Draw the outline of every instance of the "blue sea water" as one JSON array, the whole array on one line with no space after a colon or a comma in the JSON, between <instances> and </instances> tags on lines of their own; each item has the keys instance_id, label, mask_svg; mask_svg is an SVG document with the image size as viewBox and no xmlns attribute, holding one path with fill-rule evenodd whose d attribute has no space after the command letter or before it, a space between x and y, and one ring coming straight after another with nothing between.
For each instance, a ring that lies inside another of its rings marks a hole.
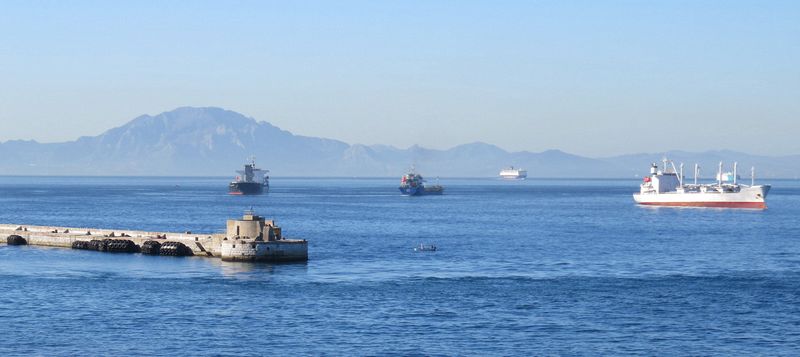
<instances>
[{"instance_id":1,"label":"blue sea water","mask_svg":"<svg viewBox=\"0 0 800 357\"><path fill-rule=\"evenodd\" d=\"M444 196L405 197L398 194L396 179L326 179L274 178L268 196L228 196L226 178L150 178L0 177L0 223L11 223L173 231L220 232L226 220L250 208L280 223L285 235L309 240L309 262L283 265L228 263L213 259L110 254L56 248L0 246L0 355L500 355L798 355L800 346L800 181L774 181L766 210L638 207L630 196L639 183L632 180L533 180L510 182L487 179L448 179ZM437 252L416 253L412 248L421 243L437 245Z\"/></svg>"}]
</instances>

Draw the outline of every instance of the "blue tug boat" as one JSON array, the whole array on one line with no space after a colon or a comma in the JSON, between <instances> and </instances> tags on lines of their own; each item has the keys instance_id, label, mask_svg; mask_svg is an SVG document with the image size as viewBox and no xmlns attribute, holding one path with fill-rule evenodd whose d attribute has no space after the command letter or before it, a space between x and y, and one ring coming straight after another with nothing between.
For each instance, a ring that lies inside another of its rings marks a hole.
<instances>
[{"instance_id":1,"label":"blue tug boat","mask_svg":"<svg viewBox=\"0 0 800 357\"><path fill-rule=\"evenodd\" d=\"M412 170L401 178L401 182L399 188L400 192L404 195L410 196L433 195L440 195L443 193L444 187L440 185L425 186L425 181L421 175L417 174Z\"/></svg>"}]
</instances>

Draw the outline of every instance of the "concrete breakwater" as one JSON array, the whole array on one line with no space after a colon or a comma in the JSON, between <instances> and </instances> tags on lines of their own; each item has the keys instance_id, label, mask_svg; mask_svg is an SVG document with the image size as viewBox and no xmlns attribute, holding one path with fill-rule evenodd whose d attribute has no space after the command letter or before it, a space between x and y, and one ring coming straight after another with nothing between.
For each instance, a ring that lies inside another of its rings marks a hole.
<instances>
[{"instance_id":1,"label":"concrete breakwater","mask_svg":"<svg viewBox=\"0 0 800 357\"><path fill-rule=\"evenodd\" d=\"M275 262L306 261L308 257L307 240L287 239L282 236L281 228L277 226L273 220L267 220L251 212L246 212L242 219L227 220L226 234L203 234L125 230L9 224L0 224L0 244L20 245L25 244L30 245L92 250L107 252L140 252L144 254L182 256L194 256L218 258L227 261Z\"/></svg>"}]
</instances>

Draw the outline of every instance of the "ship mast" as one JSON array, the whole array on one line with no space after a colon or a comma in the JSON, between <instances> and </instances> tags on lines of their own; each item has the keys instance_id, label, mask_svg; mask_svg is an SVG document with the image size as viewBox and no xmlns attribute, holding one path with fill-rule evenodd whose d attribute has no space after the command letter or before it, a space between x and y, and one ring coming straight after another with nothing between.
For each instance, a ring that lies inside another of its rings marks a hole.
<instances>
[{"instance_id":1,"label":"ship mast","mask_svg":"<svg viewBox=\"0 0 800 357\"><path fill-rule=\"evenodd\" d=\"M719 163L718 173L717 176L718 182L718 186L722 187L722 172L723 164L721 160Z\"/></svg>"},{"instance_id":2,"label":"ship mast","mask_svg":"<svg viewBox=\"0 0 800 357\"><path fill-rule=\"evenodd\" d=\"M682 187L683 185L683 165L681 162L680 167L680 174L673 163L675 162L670 160L669 162L672 167L672 173L678 176L679 185ZM668 173L667 172L667 168L666 164L667 160L665 157L664 162L664 174Z\"/></svg>"},{"instance_id":3,"label":"ship mast","mask_svg":"<svg viewBox=\"0 0 800 357\"><path fill-rule=\"evenodd\" d=\"M696 162L694 172L694 185L696 186L698 182L699 166Z\"/></svg>"},{"instance_id":4,"label":"ship mast","mask_svg":"<svg viewBox=\"0 0 800 357\"><path fill-rule=\"evenodd\" d=\"M734 162L733 177L733 184L736 185L737 183L737 168L738 162Z\"/></svg>"}]
</instances>

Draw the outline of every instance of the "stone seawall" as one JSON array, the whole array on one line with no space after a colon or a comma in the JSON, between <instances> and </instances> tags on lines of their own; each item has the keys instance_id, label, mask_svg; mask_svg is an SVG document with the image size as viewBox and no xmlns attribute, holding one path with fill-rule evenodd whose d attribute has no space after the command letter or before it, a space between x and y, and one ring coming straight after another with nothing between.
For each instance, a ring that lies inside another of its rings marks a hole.
<instances>
[{"instance_id":1,"label":"stone seawall","mask_svg":"<svg viewBox=\"0 0 800 357\"><path fill-rule=\"evenodd\" d=\"M251 247L253 249L227 249L223 257L223 244L229 241L225 234L196 234L189 232L182 233L168 232L155 232L119 229L43 226L11 224L0 224L0 244L6 244L6 238L14 235L22 237L28 245L69 248L73 248L76 241L89 242L93 240L128 240L134 243L140 251L146 241L154 241L163 244L169 242L179 242L189 248L193 256L222 258L227 261L261 261L270 262L293 261L307 261L307 241L301 240L281 239L283 240L241 242L240 248ZM239 241L238 237L231 237L231 240Z\"/></svg>"}]
</instances>

